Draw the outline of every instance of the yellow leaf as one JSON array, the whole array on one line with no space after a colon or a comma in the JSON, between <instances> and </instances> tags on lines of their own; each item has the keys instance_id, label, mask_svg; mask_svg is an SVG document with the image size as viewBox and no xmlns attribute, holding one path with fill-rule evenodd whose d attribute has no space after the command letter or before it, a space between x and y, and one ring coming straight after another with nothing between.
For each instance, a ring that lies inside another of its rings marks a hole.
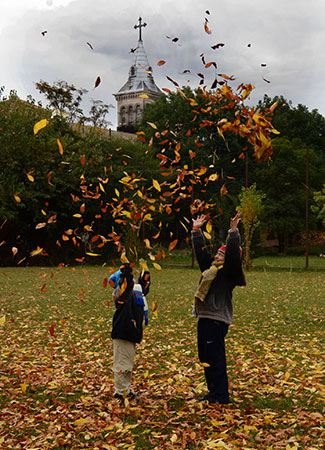
<instances>
[{"instance_id":1,"label":"yellow leaf","mask_svg":"<svg viewBox=\"0 0 325 450\"><path fill-rule=\"evenodd\" d=\"M74 421L74 425L78 425L87 423L90 421L86 418L82 418L78 419Z\"/></svg>"},{"instance_id":2,"label":"yellow leaf","mask_svg":"<svg viewBox=\"0 0 325 450\"><path fill-rule=\"evenodd\" d=\"M21 199L18 194L20 193L18 192L14 194L14 197L17 203L20 203L21 201Z\"/></svg>"},{"instance_id":3,"label":"yellow leaf","mask_svg":"<svg viewBox=\"0 0 325 450\"><path fill-rule=\"evenodd\" d=\"M28 179L30 180L28 181L34 182L35 181L33 176L30 174L33 172L30 172L26 174Z\"/></svg>"},{"instance_id":4,"label":"yellow leaf","mask_svg":"<svg viewBox=\"0 0 325 450\"><path fill-rule=\"evenodd\" d=\"M118 198L120 195L119 191L115 188L115 193Z\"/></svg>"},{"instance_id":5,"label":"yellow leaf","mask_svg":"<svg viewBox=\"0 0 325 450\"><path fill-rule=\"evenodd\" d=\"M82 215L78 213L77 213L73 215L73 217L80 218L82 217Z\"/></svg>"},{"instance_id":6,"label":"yellow leaf","mask_svg":"<svg viewBox=\"0 0 325 450\"><path fill-rule=\"evenodd\" d=\"M99 254L90 252L86 252L86 255L93 256L102 256Z\"/></svg>"},{"instance_id":7,"label":"yellow leaf","mask_svg":"<svg viewBox=\"0 0 325 450\"><path fill-rule=\"evenodd\" d=\"M211 221L208 221L206 225L206 229L207 233L208 233L210 234L212 230L212 226Z\"/></svg>"},{"instance_id":8,"label":"yellow leaf","mask_svg":"<svg viewBox=\"0 0 325 450\"><path fill-rule=\"evenodd\" d=\"M138 190L137 193L137 194L141 199L143 196L142 192Z\"/></svg>"},{"instance_id":9,"label":"yellow leaf","mask_svg":"<svg viewBox=\"0 0 325 450\"><path fill-rule=\"evenodd\" d=\"M150 249L152 248L150 244L150 243L149 239L144 239L144 242L147 248Z\"/></svg>"},{"instance_id":10,"label":"yellow leaf","mask_svg":"<svg viewBox=\"0 0 325 450\"><path fill-rule=\"evenodd\" d=\"M6 321L6 316L5 315L1 317L0 320L0 326L4 326L4 325Z\"/></svg>"},{"instance_id":11,"label":"yellow leaf","mask_svg":"<svg viewBox=\"0 0 325 450\"><path fill-rule=\"evenodd\" d=\"M274 134L280 135L279 134L281 133L279 131L273 128L272 128L271 132Z\"/></svg>"},{"instance_id":12,"label":"yellow leaf","mask_svg":"<svg viewBox=\"0 0 325 450\"><path fill-rule=\"evenodd\" d=\"M159 182L157 180L153 179L153 186L154 186L156 190L160 192L161 190L161 188Z\"/></svg>"},{"instance_id":13,"label":"yellow leaf","mask_svg":"<svg viewBox=\"0 0 325 450\"><path fill-rule=\"evenodd\" d=\"M139 95L139 98L148 98L150 97L146 94L143 94Z\"/></svg>"},{"instance_id":14,"label":"yellow leaf","mask_svg":"<svg viewBox=\"0 0 325 450\"><path fill-rule=\"evenodd\" d=\"M42 208L41 212L45 217L47 214Z\"/></svg>"},{"instance_id":15,"label":"yellow leaf","mask_svg":"<svg viewBox=\"0 0 325 450\"><path fill-rule=\"evenodd\" d=\"M177 442L178 438L177 434L174 433L171 437L171 439L170 439L172 443L173 443Z\"/></svg>"},{"instance_id":16,"label":"yellow leaf","mask_svg":"<svg viewBox=\"0 0 325 450\"><path fill-rule=\"evenodd\" d=\"M103 186L100 182L99 184L99 188L100 186L101 191L105 193L105 191Z\"/></svg>"},{"instance_id":17,"label":"yellow leaf","mask_svg":"<svg viewBox=\"0 0 325 450\"><path fill-rule=\"evenodd\" d=\"M287 371L285 374L285 381L287 381L290 377L290 372Z\"/></svg>"},{"instance_id":18,"label":"yellow leaf","mask_svg":"<svg viewBox=\"0 0 325 450\"><path fill-rule=\"evenodd\" d=\"M59 139L57 139L57 143L59 148L59 151L60 155L64 155L62 154L64 153L62 145Z\"/></svg>"},{"instance_id":19,"label":"yellow leaf","mask_svg":"<svg viewBox=\"0 0 325 450\"><path fill-rule=\"evenodd\" d=\"M20 385L22 392L22 393L26 393L27 386L26 383L24 383L20 384Z\"/></svg>"},{"instance_id":20,"label":"yellow leaf","mask_svg":"<svg viewBox=\"0 0 325 450\"><path fill-rule=\"evenodd\" d=\"M43 248L40 248L39 246L29 254L32 256L35 256L41 254L43 252Z\"/></svg>"},{"instance_id":21,"label":"yellow leaf","mask_svg":"<svg viewBox=\"0 0 325 450\"><path fill-rule=\"evenodd\" d=\"M211 235L205 231L203 231L204 236L209 240L211 240Z\"/></svg>"},{"instance_id":22,"label":"yellow leaf","mask_svg":"<svg viewBox=\"0 0 325 450\"><path fill-rule=\"evenodd\" d=\"M42 129L46 127L48 123L47 119L43 119L41 120L35 124L33 129L34 133L35 136L41 129Z\"/></svg>"},{"instance_id":23,"label":"yellow leaf","mask_svg":"<svg viewBox=\"0 0 325 450\"><path fill-rule=\"evenodd\" d=\"M152 263L154 268L157 270L161 270L161 266L157 263L154 262Z\"/></svg>"},{"instance_id":24,"label":"yellow leaf","mask_svg":"<svg viewBox=\"0 0 325 450\"><path fill-rule=\"evenodd\" d=\"M146 123L152 127L152 128L157 129L157 127L154 123L150 122L148 122Z\"/></svg>"}]
</instances>

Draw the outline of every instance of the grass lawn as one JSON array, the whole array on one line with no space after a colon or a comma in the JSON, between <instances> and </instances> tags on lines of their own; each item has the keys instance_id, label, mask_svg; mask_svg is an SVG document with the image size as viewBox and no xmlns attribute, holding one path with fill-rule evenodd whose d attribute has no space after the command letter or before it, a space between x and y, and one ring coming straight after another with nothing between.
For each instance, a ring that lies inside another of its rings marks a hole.
<instances>
[{"instance_id":1,"label":"grass lawn","mask_svg":"<svg viewBox=\"0 0 325 450\"><path fill-rule=\"evenodd\" d=\"M296 270L292 267L304 268L304 258L300 256L299 265L282 264L288 269L280 269L268 257L263 269L256 268L246 274L248 286L234 290L234 320L226 339L230 387L232 402L229 406L205 407L196 401L205 391L203 369L198 363L196 348L196 320L191 317L193 293L199 278L199 269L181 268L165 268L161 271L152 270L152 287L147 299L151 310L154 301L158 300L157 316L150 314L150 321L143 342L138 346L133 388L140 394L138 400L123 404L113 399L112 356L110 329L114 306L111 301L111 288L103 288L103 280L109 273L106 267L48 268L0 268L0 337L1 351L0 374L0 449L158 449L286 449L323 449L325 436L324 413L324 320L325 274L323 260L309 271Z\"/></svg>"}]
</instances>

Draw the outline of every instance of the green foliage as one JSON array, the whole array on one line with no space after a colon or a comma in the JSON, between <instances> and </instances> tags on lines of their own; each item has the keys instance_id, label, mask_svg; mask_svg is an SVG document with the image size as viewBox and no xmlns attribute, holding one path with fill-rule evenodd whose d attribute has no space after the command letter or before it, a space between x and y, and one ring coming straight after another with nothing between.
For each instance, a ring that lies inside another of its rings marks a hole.
<instances>
[{"instance_id":1,"label":"green foliage","mask_svg":"<svg viewBox=\"0 0 325 450\"><path fill-rule=\"evenodd\" d=\"M248 271L251 265L251 247L253 235L260 223L259 217L263 209L263 201L266 197L264 193L259 192L256 188L256 183L247 188L242 188L242 191L239 196L239 201L240 203L238 209L242 213L241 220L243 224L245 237L245 245L244 260L245 266Z\"/></svg>"},{"instance_id":2,"label":"green foliage","mask_svg":"<svg viewBox=\"0 0 325 450\"><path fill-rule=\"evenodd\" d=\"M315 205L311 206L312 211L317 214L317 218L322 221L323 227L325 227L325 183L321 191L314 192L314 199Z\"/></svg>"}]
</instances>

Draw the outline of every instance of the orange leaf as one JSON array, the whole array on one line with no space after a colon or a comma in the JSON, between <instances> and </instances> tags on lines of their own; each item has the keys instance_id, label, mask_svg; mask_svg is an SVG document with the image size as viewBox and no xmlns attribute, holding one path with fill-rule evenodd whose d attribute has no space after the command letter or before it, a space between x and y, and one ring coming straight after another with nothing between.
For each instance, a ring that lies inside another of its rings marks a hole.
<instances>
[{"instance_id":1,"label":"orange leaf","mask_svg":"<svg viewBox=\"0 0 325 450\"><path fill-rule=\"evenodd\" d=\"M84 154L81 158L81 163L83 167L85 165L85 161L86 161L85 155Z\"/></svg>"},{"instance_id":2,"label":"orange leaf","mask_svg":"<svg viewBox=\"0 0 325 450\"><path fill-rule=\"evenodd\" d=\"M170 243L168 249L168 251L170 251L174 249L177 244L178 240L179 239L176 239Z\"/></svg>"},{"instance_id":3,"label":"orange leaf","mask_svg":"<svg viewBox=\"0 0 325 450\"><path fill-rule=\"evenodd\" d=\"M158 61L157 65L160 66L164 65L166 62L167 61L161 60L159 61Z\"/></svg>"},{"instance_id":4,"label":"orange leaf","mask_svg":"<svg viewBox=\"0 0 325 450\"><path fill-rule=\"evenodd\" d=\"M64 153L62 145L59 139L57 139L57 143L59 148L59 151L60 155L64 155L62 154Z\"/></svg>"}]
</instances>

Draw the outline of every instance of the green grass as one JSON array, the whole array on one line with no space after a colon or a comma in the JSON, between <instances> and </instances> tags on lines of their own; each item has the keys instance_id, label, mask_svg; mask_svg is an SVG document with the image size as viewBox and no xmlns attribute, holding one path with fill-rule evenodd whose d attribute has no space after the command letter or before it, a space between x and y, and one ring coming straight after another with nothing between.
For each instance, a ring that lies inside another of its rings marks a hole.
<instances>
[{"instance_id":1,"label":"green grass","mask_svg":"<svg viewBox=\"0 0 325 450\"><path fill-rule=\"evenodd\" d=\"M232 404L223 408L203 408L195 401L205 390L203 371L198 363L196 345L196 320L191 317L193 293L200 275L198 269L171 267L160 271L152 270L152 284L148 300L150 307L158 299L158 316L150 315L149 327L145 329L144 340L138 348L134 384L140 398L126 407L113 399L112 352L110 333L112 313L111 288L104 289L102 280L110 274L106 267L64 268L5 268L0 271L0 319L5 316L5 323L0 329L1 360L0 367L0 400L2 415L0 422L0 447L6 449L41 449L90 448L165 449L237 448L264 449L321 448L324 431L321 419L324 397L323 375L324 371L324 304L325 294L324 271L313 266L311 271L304 271L304 257L287 258L267 257L266 261L258 259L253 263L264 268L253 268L247 275L247 287L234 290L234 320L226 339L228 366ZM54 324L54 336L49 330Z\"/></svg>"}]
</instances>

